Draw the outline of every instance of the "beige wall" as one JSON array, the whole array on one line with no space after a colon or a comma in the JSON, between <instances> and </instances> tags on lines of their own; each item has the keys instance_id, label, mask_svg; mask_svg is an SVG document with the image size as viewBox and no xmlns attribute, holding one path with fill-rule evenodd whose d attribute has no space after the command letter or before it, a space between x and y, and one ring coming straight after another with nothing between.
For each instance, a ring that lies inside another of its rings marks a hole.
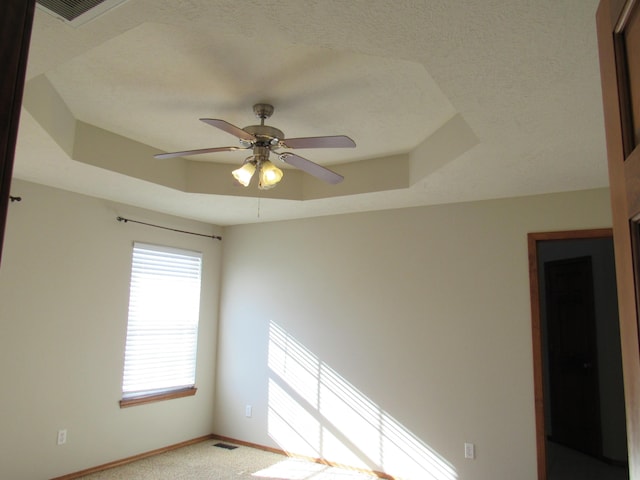
<instances>
[{"instance_id":1,"label":"beige wall","mask_svg":"<svg viewBox=\"0 0 640 480\"><path fill-rule=\"evenodd\" d=\"M11 204L0 276L0 367L4 386L0 401L0 478L43 479L72 472L214 432L245 440L418 478L487 480L536 478L529 295L526 232L610 226L608 191L604 190L379 212L225 228L223 242L114 221L117 215L205 233L219 233L221 229L16 180L11 194L23 196L23 202ZM118 407L126 325L131 243L136 240L204 251L203 287L197 376L197 396L122 410ZM476 443L477 460L463 459L463 442ZM68 428L68 444L56 446L56 432ZM221 329L217 332L219 286ZM245 417L245 405L253 406L252 417Z\"/></svg>"},{"instance_id":2,"label":"beige wall","mask_svg":"<svg viewBox=\"0 0 640 480\"><path fill-rule=\"evenodd\" d=\"M217 374L215 432L244 440L421 479L530 480L537 478L536 467L527 237L528 232L610 227L608 189L581 192L378 212L226 228L225 233ZM477 459L465 461L463 443L475 442ZM252 417L245 417L245 405L253 406Z\"/></svg>"},{"instance_id":3,"label":"beige wall","mask_svg":"<svg viewBox=\"0 0 640 480\"><path fill-rule=\"evenodd\" d=\"M207 234L220 233L214 227L15 180L11 194L22 196L22 202L10 205L0 277L0 377L3 383L0 406L0 478L16 480L47 479L212 433L220 262L222 245L220 241L115 221L118 215ZM131 250L133 240L203 251L203 274L196 396L126 409L119 408L127 316ZM55 445L58 429L68 429L68 443L62 446Z\"/></svg>"}]
</instances>

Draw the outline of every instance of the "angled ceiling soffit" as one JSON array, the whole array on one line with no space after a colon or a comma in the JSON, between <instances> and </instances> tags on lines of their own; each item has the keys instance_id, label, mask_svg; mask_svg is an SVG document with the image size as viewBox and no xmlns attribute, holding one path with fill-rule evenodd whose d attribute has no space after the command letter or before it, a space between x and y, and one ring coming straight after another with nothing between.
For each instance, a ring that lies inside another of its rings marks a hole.
<instances>
[{"instance_id":1,"label":"angled ceiling soffit","mask_svg":"<svg viewBox=\"0 0 640 480\"><path fill-rule=\"evenodd\" d=\"M478 143L478 139L461 116L456 114L409 153L369 159L328 166L346 178L339 185L328 185L298 170L287 168L283 180L273 190L261 191L253 184L246 188L237 185L230 174L237 165L197 161L180 158L159 161L153 158L160 150L76 119L44 74L26 82L23 106L72 160L189 193L296 200L310 200L410 188L415 183L425 178Z\"/></svg>"},{"instance_id":2,"label":"angled ceiling soffit","mask_svg":"<svg viewBox=\"0 0 640 480\"><path fill-rule=\"evenodd\" d=\"M471 149L479 143L479 139L460 114L456 114L437 130L411 151L409 155L409 178L412 185L424 179L445 165Z\"/></svg>"}]
</instances>

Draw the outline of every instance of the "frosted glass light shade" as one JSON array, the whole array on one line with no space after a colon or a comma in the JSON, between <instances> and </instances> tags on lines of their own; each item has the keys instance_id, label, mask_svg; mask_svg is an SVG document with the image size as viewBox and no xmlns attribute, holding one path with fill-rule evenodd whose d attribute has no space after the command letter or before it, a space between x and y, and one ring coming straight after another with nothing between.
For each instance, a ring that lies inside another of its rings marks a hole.
<instances>
[{"instance_id":1,"label":"frosted glass light shade","mask_svg":"<svg viewBox=\"0 0 640 480\"><path fill-rule=\"evenodd\" d=\"M275 166L272 162L266 160L261 163L260 167L259 178L259 188L264 190L272 188L282 179L283 175L282 170Z\"/></svg>"},{"instance_id":2,"label":"frosted glass light shade","mask_svg":"<svg viewBox=\"0 0 640 480\"><path fill-rule=\"evenodd\" d=\"M239 183L245 187L249 185L253 175L254 175L256 168L253 163L247 162L241 167L233 171L232 174Z\"/></svg>"}]
</instances>

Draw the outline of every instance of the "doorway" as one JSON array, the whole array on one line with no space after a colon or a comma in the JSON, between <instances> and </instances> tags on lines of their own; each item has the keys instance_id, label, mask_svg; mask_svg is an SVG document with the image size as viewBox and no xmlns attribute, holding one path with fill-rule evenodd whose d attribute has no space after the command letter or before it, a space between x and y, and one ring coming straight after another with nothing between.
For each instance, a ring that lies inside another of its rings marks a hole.
<instances>
[{"instance_id":1,"label":"doorway","mask_svg":"<svg viewBox=\"0 0 640 480\"><path fill-rule=\"evenodd\" d=\"M628 478L623 388L612 237L611 229L535 233L528 236L529 245L536 425L539 480L573 478L565 472L588 468L593 479ZM593 468L602 469L602 476L593 476ZM584 459L585 465L570 464Z\"/></svg>"}]
</instances>

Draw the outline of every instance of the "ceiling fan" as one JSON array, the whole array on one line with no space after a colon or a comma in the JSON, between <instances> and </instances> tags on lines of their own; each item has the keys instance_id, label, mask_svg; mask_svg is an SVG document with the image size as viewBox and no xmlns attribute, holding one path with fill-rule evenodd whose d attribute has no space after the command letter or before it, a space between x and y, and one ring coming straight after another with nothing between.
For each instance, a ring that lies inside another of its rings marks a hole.
<instances>
[{"instance_id":1,"label":"ceiling fan","mask_svg":"<svg viewBox=\"0 0 640 480\"><path fill-rule=\"evenodd\" d=\"M155 159L162 159L208 153L242 150L252 150L252 155L246 158L242 166L231 173L242 186L248 186L255 172L259 171L259 189L269 189L276 185L282 178L283 172L269 160L270 153L274 153L280 160L330 184L337 184L343 180L343 176L296 154L289 152L279 152L282 149L327 148L352 148L356 146L355 142L346 135L313 137L287 138L281 130L264 124L265 120L273 114L274 108L271 104L260 103L253 106L254 113L260 120L260 125L252 125L241 128L219 119L201 118L200 120L210 125L226 132L238 138L240 142L241 147L217 147L166 153L154 155Z\"/></svg>"}]
</instances>

